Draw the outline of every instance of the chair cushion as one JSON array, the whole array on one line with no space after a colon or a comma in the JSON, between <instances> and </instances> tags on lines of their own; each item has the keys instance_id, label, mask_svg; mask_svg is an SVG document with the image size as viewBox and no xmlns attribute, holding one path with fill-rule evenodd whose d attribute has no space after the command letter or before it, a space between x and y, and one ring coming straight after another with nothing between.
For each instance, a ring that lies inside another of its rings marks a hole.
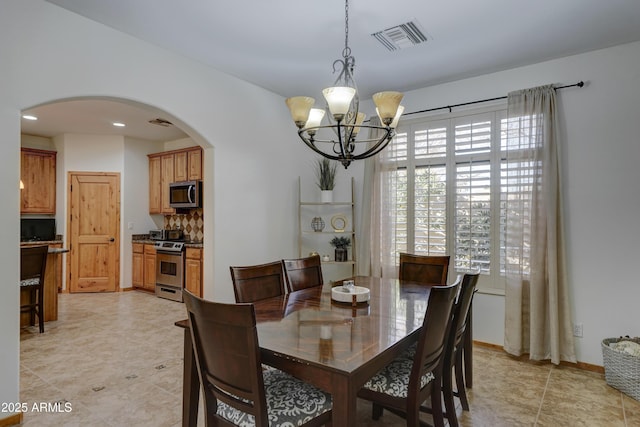
<instances>
[{"instance_id":1,"label":"chair cushion","mask_svg":"<svg viewBox=\"0 0 640 427\"><path fill-rule=\"evenodd\" d=\"M268 411L269 426L299 426L332 409L331 395L311 385L297 379L275 368L262 370ZM217 414L238 426L255 426L255 420L254 416L241 411L218 400Z\"/></svg>"},{"instance_id":2,"label":"chair cushion","mask_svg":"<svg viewBox=\"0 0 640 427\"><path fill-rule=\"evenodd\" d=\"M40 284L40 278L31 278L29 279L22 280L21 279L20 284L21 287L26 286L36 286Z\"/></svg>"},{"instance_id":3,"label":"chair cushion","mask_svg":"<svg viewBox=\"0 0 640 427\"><path fill-rule=\"evenodd\" d=\"M397 358L381 370L364 385L366 389L377 392L400 398L407 398L408 394L408 388L411 371L413 364L413 360L408 357L405 353ZM422 376L420 387L423 388L436 377L430 372Z\"/></svg>"},{"instance_id":4,"label":"chair cushion","mask_svg":"<svg viewBox=\"0 0 640 427\"><path fill-rule=\"evenodd\" d=\"M417 351L417 343L414 343L402 353L399 357L400 358L407 359L412 361L414 359L416 351Z\"/></svg>"}]
</instances>

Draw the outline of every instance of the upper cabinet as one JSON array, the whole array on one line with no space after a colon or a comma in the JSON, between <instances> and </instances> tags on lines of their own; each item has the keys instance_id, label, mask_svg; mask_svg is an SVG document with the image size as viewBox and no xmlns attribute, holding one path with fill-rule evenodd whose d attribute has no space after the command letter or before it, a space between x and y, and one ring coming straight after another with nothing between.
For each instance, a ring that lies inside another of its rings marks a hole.
<instances>
[{"instance_id":1,"label":"upper cabinet","mask_svg":"<svg viewBox=\"0 0 640 427\"><path fill-rule=\"evenodd\" d=\"M178 152L173 155L174 161L174 182L187 181L188 179L188 159L187 152Z\"/></svg>"},{"instance_id":2,"label":"upper cabinet","mask_svg":"<svg viewBox=\"0 0 640 427\"><path fill-rule=\"evenodd\" d=\"M51 151L25 148L21 148L21 189L20 193L21 201L21 214L55 214L56 210L56 152Z\"/></svg>"},{"instance_id":3,"label":"upper cabinet","mask_svg":"<svg viewBox=\"0 0 640 427\"><path fill-rule=\"evenodd\" d=\"M187 169L188 173L187 176L187 180L203 180L202 161L202 149L198 149L196 150L191 150L187 152Z\"/></svg>"},{"instance_id":4,"label":"upper cabinet","mask_svg":"<svg viewBox=\"0 0 640 427\"><path fill-rule=\"evenodd\" d=\"M201 147L191 147L185 149L149 154L149 214L162 214L169 215L176 212L169 205L169 184L173 182L178 182L192 180L202 180L202 151Z\"/></svg>"},{"instance_id":5,"label":"upper cabinet","mask_svg":"<svg viewBox=\"0 0 640 427\"><path fill-rule=\"evenodd\" d=\"M153 214L162 213L162 201L161 170L161 156L149 156L149 213Z\"/></svg>"}]
</instances>

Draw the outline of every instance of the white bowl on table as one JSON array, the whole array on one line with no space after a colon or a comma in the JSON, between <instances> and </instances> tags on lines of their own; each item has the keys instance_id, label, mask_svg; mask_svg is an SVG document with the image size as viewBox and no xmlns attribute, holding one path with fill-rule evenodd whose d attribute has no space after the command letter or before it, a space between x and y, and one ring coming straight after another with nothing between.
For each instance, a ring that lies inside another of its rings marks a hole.
<instances>
[{"instance_id":1,"label":"white bowl on table","mask_svg":"<svg viewBox=\"0 0 640 427\"><path fill-rule=\"evenodd\" d=\"M370 301L370 290L367 288L358 286L354 286L350 289L346 287L342 286L337 286L332 288L332 298L334 301L346 303L353 303L354 301L353 299L355 295L355 302L358 303L364 303Z\"/></svg>"}]
</instances>

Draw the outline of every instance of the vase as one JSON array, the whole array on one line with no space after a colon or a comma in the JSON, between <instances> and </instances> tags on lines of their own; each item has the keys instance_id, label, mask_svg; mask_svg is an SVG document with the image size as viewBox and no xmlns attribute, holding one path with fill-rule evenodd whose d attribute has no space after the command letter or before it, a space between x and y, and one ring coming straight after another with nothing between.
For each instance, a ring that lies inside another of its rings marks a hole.
<instances>
[{"instance_id":1,"label":"vase","mask_svg":"<svg viewBox=\"0 0 640 427\"><path fill-rule=\"evenodd\" d=\"M316 232L320 232L324 229L325 225L325 223L321 217L314 217L311 222L311 226L313 231Z\"/></svg>"},{"instance_id":2,"label":"vase","mask_svg":"<svg viewBox=\"0 0 640 427\"><path fill-rule=\"evenodd\" d=\"M321 193L321 202L324 203L332 203L333 201L333 190L322 190Z\"/></svg>"},{"instance_id":3,"label":"vase","mask_svg":"<svg viewBox=\"0 0 640 427\"><path fill-rule=\"evenodd\" d=\"M335 261L338 262L343 262L347 261L347 249L345 248L336 248L335 251Z\"/></svg>"}]
</instances>

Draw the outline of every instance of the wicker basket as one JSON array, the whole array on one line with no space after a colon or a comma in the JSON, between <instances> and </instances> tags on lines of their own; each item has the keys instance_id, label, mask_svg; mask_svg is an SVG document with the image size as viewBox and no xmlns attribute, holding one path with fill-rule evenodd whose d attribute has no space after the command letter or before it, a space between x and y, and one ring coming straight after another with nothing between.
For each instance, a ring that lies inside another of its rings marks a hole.
<instances>
[{"instance_id":1,"label":"wicker basket","mask_svg":"<svg viewBox=\"0 0 640 427\"><path fill-rule=\"evenodd\" d=\"M631 341L640 344L640 338L628 338L608 338L603 340L601 345L602 347L605 372L605 377L607 384L615 388L628 395L636 400L640 401L640 358L632 355L617 351L610 347L609 344L621 341Z\"/></svg>"}]
</instances>

